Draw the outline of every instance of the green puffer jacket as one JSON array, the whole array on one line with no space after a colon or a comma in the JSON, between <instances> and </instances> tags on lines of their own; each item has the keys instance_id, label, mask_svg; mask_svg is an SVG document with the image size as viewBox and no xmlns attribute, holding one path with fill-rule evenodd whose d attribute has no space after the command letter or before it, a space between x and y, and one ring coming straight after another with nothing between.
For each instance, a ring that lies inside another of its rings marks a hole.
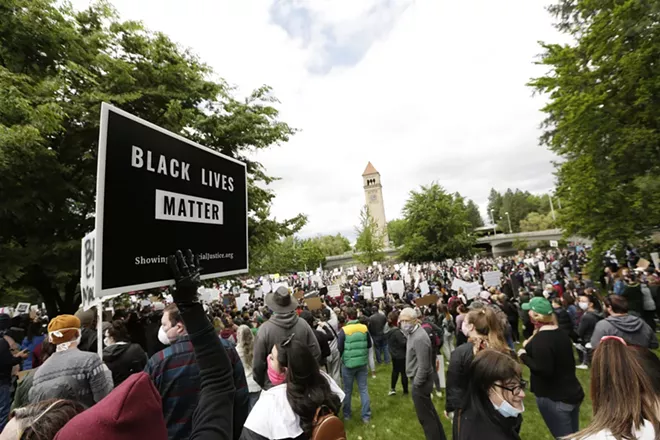
<instances>
[{"instance_id":1,"label":"green puffer jacket","mask_svg":"<svg viewBox=\"0 0 660 440\"><path fill-rule=\"evenodd\" d=\"M368 365L369 347L369 342L368 329L366 325L360 323L356 320L347 322L338 335L338 344L339 348L342 353L342 360L344 365L349 368L356 368Z\"/></svg>"}]
</instances>

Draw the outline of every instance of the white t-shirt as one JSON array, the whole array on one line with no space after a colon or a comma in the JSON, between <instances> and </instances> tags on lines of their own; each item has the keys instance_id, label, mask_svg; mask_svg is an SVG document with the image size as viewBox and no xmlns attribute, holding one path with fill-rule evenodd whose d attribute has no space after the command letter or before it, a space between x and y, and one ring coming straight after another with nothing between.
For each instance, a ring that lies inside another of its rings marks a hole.
<instances>
[{"instance_id":1,"label":"white t-shirt","mask_svg":"<svg viewBox=\"0 0 660 440\"><path fill-rule=\"evenodd\" d=\"M638 440L655 440L655 433L654 429L652 425L649 421L645 420L640 430L635 433L635 438ZM605 430L598 433L588 437L586 437L582 440L616 440L609 430Z\"/></svg>"},{"instance_id":2,"label":"white t-shirt","mask_svg":"<svg viewBox=\"0 0 660 440\"><path fill-rule=\"evenodd\" d=\"M286 393L287 384L283 384L262 392L259 399L247 419L244 427L252 431L257 434L270 439L276 439L295 438L301 435L303 431L300 426L300 418L295 414L288 401ZM345 394L332 378L322 371L321 374L325 377L329 384L332 392L339 397L340 401L343 401Z\"/></svg>"}]
</instances>

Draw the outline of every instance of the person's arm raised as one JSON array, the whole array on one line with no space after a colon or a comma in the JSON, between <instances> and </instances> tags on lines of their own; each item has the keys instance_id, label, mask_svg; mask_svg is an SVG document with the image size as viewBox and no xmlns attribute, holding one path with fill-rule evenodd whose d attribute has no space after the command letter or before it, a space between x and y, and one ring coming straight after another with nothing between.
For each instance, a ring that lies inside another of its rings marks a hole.
<instances>
[{"instance_id":1,"label":"person's arm raised","mask_svg":"<svg viewBox=\"0 0 660 440\"><path fill-rule=\"evenodd\" d=\"M233 404L235 391L232 373L232 365L226 352L212 325L208 319L201 304L197 300L197 290L200 283L200 269L198 260L194 258L192 252L188 249L185 259L180 251L176 251L176 256L170 256L169 260L176 282L176 287L173 298L179 309L193 347L200 373L200 392L197 407L193 415L192 430L189 440L231 440L233 436Z\"/></svg>"}]
</instances>

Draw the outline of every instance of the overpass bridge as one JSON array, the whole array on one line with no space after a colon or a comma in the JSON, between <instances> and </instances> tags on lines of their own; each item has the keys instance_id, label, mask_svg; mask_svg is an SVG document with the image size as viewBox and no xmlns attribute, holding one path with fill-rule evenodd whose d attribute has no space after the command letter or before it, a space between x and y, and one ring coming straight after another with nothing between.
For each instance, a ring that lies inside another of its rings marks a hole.
<instances>
[{"instance_id":1,"label":"overpass bridge","mask_svg":"<svg viewBox=\"0 0 660 440\"><path fill-rule=\"evenodd\" d=\"M558 241L564 239L563 232L561 229L549 229L549 230L513 233L506 234L506 233L495 234L478 238L477 241L477 246L491 251L494 256L498 256L514 252L517 250L513 247L513 243L518 240L527 242L531 245L543 241ZM568 237L566 240L570 242L579 242L585 244L591 244L591 240L586 239L579 237Z\"/></svg>"},{"instance_id":2,"label":"overpass bridge","mask_svg":"<svg viewBox=\"0 0 660 440\"><path fill-rule=\"evenodd\" d=\"M532 246L536 243L546 241L558 241L564 239L562 229L549 229L549 230L513 233L508 234L504 233L494 234L487 236L477 238L477 247L486 250L494 256L498 256L510 254L517 252L517 249L513 247L513 243L517 240L527 241ZM350 266L359 264L355 259L356 253L350 251L341 255L331 256L327 256L324 268L331 269L342 266ZM386 258L396 258L399 248L390 247L384 250ZM569 237L566 241L573 242L578 242L584 244L592 244L591 240L578 237Z\"/></svg>"}]
</instances>

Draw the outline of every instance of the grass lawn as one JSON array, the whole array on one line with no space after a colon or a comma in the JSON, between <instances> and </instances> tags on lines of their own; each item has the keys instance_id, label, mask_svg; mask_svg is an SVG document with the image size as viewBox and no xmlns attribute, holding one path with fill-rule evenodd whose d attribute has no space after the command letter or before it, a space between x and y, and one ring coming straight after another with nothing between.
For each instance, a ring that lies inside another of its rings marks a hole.
<instances>
[{"instance_id":1,"label":"grass lawn","mask_svg":"<svg viewBox=\"0 0 660 440\"><path fill-rule=\"evenodd\" d=\"M372 419L370 425L364 425L360 419L360 404L357 384L354 385L352 404L352 420L346 424L348 438L352 440L424 440L424 434L416 416L410 395L406 396L402 395L401 385L399 380L396 396L388 396L391 374L391 365L378 365L377 370L377 376L375 380L369 376L368 382L372 413ZM537 408L534 396L528 389L525 399L525 409L521 433L521 439L548 440L553 440ZM589 397L589 370L577 370L577 375L584 389L586 397L580 408L580 428L586 427L590 420L592 412L591 401ZM443 391L443 398L434 397L436 408L443 424L447 439L451 440L451 422L445 418L443 414L445 404ZM529 380L529 370L524 366L524 378Z\"/></svg>"}]
</instances>

